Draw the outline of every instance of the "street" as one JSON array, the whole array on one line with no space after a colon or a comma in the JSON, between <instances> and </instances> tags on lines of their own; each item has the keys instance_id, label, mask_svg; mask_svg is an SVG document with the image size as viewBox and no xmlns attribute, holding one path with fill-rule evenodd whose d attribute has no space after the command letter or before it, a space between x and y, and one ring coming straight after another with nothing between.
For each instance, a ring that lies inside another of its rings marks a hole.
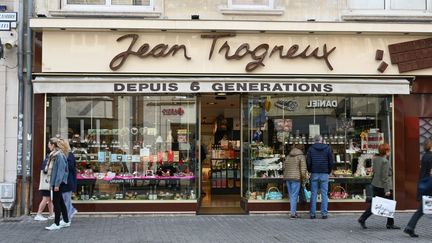
<instances>
[{"instance_id":1,"label":"street","mask_svg":"<svg viewBox=\"0 0 432 243\"><path fill-rule=\"evenodd\" d=\"M312 221L307 213L299 213L302 218L293 220L289 218L287 214L241 215L222 216L186 215L78 215L74 218L71 227L49 232L43 228L53 221L45 222L34 221L32 217L28 216L16 218L7 218L0 219L0 242L77 242L81 243L88 242L120 242L124 243L135 242L261 242L432 242L431 216L425 216L419 221L416 231L420 236L419 238L411 238L402 231L413 213L396 213L395 224L401 227L401 230L390 230L385 227L386 219L372 215L366 223L369 229L363 230L357 222L360 213L331 213L328 219L324 220L318 217Z\"/></svg>"}]
</instances>

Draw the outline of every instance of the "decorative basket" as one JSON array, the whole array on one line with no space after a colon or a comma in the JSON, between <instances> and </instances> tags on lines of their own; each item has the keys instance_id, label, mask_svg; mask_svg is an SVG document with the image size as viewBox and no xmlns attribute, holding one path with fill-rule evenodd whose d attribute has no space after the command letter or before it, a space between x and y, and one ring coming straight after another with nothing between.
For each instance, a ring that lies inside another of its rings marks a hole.
<instances>
[{"instance_id":1,"label":"decorative basket","mask_svg":"<svg viewBox=\"0 0 432 243\"><path fill-rule=\"evenodd\" d=\"M340 186L337 186L333 188L332 192L330 192L330 198L333 199L344 199L348 198L349 195L344 188Z\"/></svg>"},{"instance_id":2,"label":"decorative basket","mask_svg":"<svg viewBox=\"0 0 432 243\"><path fill-rule=\"evenodd\" d=\"M267 191L266 195L265 196L265 200L281 200L282 198L282 194L277 187L270 187Z\"/></svg>"}]
</instances>

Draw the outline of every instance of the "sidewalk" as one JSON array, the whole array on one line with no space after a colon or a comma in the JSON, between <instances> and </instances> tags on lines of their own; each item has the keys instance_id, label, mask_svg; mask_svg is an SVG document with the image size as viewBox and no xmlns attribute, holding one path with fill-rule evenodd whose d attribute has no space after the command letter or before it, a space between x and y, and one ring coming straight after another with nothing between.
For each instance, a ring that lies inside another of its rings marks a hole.
<instances>
[{"instance_id":1,"label":"sidewalk","mask_svg":"<svg viewBox=\"0 0 432 243\"><path fill-rule=\"evenodd\" d=\"M176 215L135 215L131 216L121 215L98 216L84 215L78 215L74 219L71 227L50 232L43 228L53 222L36 222L29 216L18 218L0 219L0 242L76 242L80 243L89 242L119 242L123 243L136 242L238 242L371 242L432 242L432 216L425 216L420 220L416 231L421 238L411 238L400 230L389 230L385 228L386 218L372 216L366 223L369 229L363 230L356 221L360 213L341 214L333 213L325 220L319 218L312 220L308 218L308 214L300 214L304 218L293 220L289 219L287 215L280 214L276 215L214 216ZM395 224L403 228L413 213L396 213Z\"/></svg>"}]
</instances>

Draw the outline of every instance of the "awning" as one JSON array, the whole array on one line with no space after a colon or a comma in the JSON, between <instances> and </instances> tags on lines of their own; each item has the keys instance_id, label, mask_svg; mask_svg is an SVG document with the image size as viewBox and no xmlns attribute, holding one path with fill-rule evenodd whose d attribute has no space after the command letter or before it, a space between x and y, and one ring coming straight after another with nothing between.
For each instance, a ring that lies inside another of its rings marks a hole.
<instances>
[{"instance_id":1,"label":"awning","mask_svg":"<svg viewBox=\"0 0 432 243\"><path fill-rule=\"evenodd\" d=\"M157 93L161 94L180 93L215 93L219 92L230 93L284 93L307 94L409 94L409 81L406 79L381 79L359 78L354 79L346 78L251 78L244 77L240 78L196 77L198 78L142 77L81 77L77 76L71 77L67 77L39 76L34 79L33 84L34 93L109 93L150 94Z\"/></svg>"}]
</instances>

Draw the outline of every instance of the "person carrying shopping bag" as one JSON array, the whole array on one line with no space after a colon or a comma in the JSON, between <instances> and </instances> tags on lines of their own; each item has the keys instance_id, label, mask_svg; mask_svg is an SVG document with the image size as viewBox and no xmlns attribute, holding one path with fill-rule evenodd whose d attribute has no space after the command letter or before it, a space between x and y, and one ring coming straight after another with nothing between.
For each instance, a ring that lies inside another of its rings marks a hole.
<instances>
[{"instance_id":1,"label":"person carrying shopping bag","mask_svg":"<svg viewBox=\"0 0 432 243\"><path fill-rule=\"evenodd\" d=\"M428 178L432 176L432 140L428 139L424 142L424 149L425 153L422 158L421 162L421 166L419 176L419 183L424 179ZM415 228L419 219L423 216L422 197L424 194L419 191L421 190L418 190L417 195L417 200L421 202L418 208L411 218L404 230L404 234L405 233L412 237L418 237L418 236L415 232ZM432 189L432 188L429 188L429 193ZM430 196L432 195L427 195Z\"/></svg>"},{"instance_id":2,"label":"person carrying shopping bag","mask_svg":"<svg viewBox=\"0 0 432 243\"><path fill-rule=\"evenodd\" d=\"M385 143L378 146L379 155L375 156L372 161L373 171L373 177L371 183L373 187L373 196L384 197L382 198L392 199L392 168L388 159L387 158L390 154L390 148L389 144ZM365 222L372 214L372 204L368 202L368 207L360 217L357 222L359 223L363 229L367 229ZM388 216L386 227L388 229L400 229L400 227L394 225L394 219L389 217Z\"/></svg>"}]
</instances>

